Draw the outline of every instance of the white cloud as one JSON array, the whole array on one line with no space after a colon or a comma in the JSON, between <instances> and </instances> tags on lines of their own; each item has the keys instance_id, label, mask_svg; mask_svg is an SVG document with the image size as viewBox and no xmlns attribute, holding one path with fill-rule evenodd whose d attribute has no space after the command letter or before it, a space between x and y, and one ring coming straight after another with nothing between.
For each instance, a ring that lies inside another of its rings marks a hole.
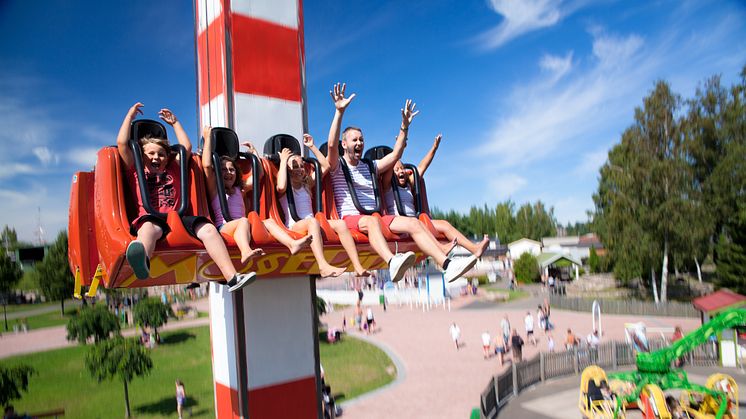
<instances>
[{"instance_id":1,"label":"white cloud","mask_svg":"<svg viewBox=\"0 0 746 419\"><path fill-rule=\"evenodd\" d=\"M479 38L485 49L494 49L525 33L538 29L554 25L559 21L562 15L559 9L560 2L552 0L528 0L522 1L500 0L490 0L491 9L503 17L503 21L496 27L482 34Z\"/></svg>"},{"instance_id":2,"label":"white cloud","mask_svg":"<svg viewBox=\"0 0 746 419\"><path fill-rule=\"evenodd\" d=\"M499 155L500 164L507 167L524 166L547 157L565 145L596 133L617 119L621 112L628 114L641 96L641 91L651 78L647 72L653 60L641 65L639 55L631 54L629 45L636 45L640 36L630 35L626 37L604 37L602 51L627 51L627 61L614 68L608 68L600 58L583 71L556 84L557 73L545 73L536 80L532 80L526 85L516 86L506 102L505 111L497 122L488 140L479 151L480 155ZM563 69L562 60L548 59L540 63L540 67ZM565 59L571 63L572 56L568 55Z\"/></svg>"},{"instance_id":3,"label":"white cloud","mask_svg":"<svg viewBox=\"0 0 746 419\"><path fill-rule=\"evenodd\" d=\"M75 165L78 170L89 170L94 167L99 149L95 147L88 147L86 148L78 148L68 151L64 156L67 161Z\"/></svg>"},{"instance_id":4,"label":"white cloud","mask_svg":"<svg viewBox=\"0 0 746 419\"><path fill-rule=\"evenodd\" d=\"M600 62L603 67L608 66L624 64L642 47L644 42L642 37L634 34L624 38L620 37L601 35L596 37L593 43L593 54Z\"/></svg>"},{"instance_id":5,"label":"white cloud","mask_svg":"<svg viewBox=\"0 0 746 419\"><path fill-rule=\"evenodd\" d=\"M591 196L583 198L570 197L557 200L553 205L555 217L559 223L565 225L569 222L584 221L588 221L587 211L593 209L594 205Z\"/></svg>"},{"instance_id":6,"label":"white cloud","mask_svg":"<svg viewBox=\"0 0 746 419\"><path fill-rule=\"evenodd\" d=\"M34 173L35 169L32 165L19 163L4 163L0 165L0 179L9 178L18 175L23 175L27 174Z\"/></svg>"},{"instance_id":7,"label":"white cloud","mask_svg":"<svg viewBox=\"0 0 746 419\"><path fill-rule=\"evenodd\" d=\"M606 161L608 154L608 149L603 149L583 154L579 163L575 168L573 172L579 175L597 174L599 169Z\"/></svg>"},{"instance_id":8,"label":"white cloud","mask_svg":"<svg viewBox=\"0 0 746 419\"><path fill-rule=\"evenodd\" d=\"M487 186L493 197L499 200L504 200L511 197L522 188L526 185L527 181L525 178L519 175L510 173L503 173L501 174L495 174L494 178L490 179Z\"/></svg>"},{"instance_id":9,"label":"white cloud","mask_svg":"<svg viewBox=\"0 0 746 419\"><path fill-rule=\"evenodd\" d=\"M45 233L44 238L47 243L53 240L58 232L67 228L68 216L69 190L69 182L65 182L68 187L46 186L48 185L34 182L27 186L22 190L0 189L0 210L3 214L2 225L6 224L16 229L20 240L35 242L40 220L41 226Z\"/></svg>"},{"instance_id":10,"label":"white cloud","mask_svg":"<svg viewBox=\"0 0 746 419\"><path fill-rule=\"evenodd\" d=\"M551 82L553 83L557 81L570 71L572 65L573 51L570 51L563 57L546 54L543 56L539 64L541 68L551 74Z\"/></svg>"},{"instance_id":11,"label":"white cloud","mask_svg":"<svg viewBox=\"0 0 746 419\"><path fill-rule=\"evenodd\" d=\"M499 25L479 35L475 40L485 49L495 49L524 34L540 29L553 26L585 5L588 1L582 0L489 0L489 7L503 18Z\"/></svg>"},{"instance_id":12,"label":"white cloud","mask_svg":"<svg viewBox=\"0 0 746 419\"><path fill-rule=\"evenodd\" d=\"M59 162L59 156L55 155L48 147L44 146L40 147L33 147L32 152L38 159L43 165L47 166L51 163L55 163Z\"/></svg>"}]
</instances>

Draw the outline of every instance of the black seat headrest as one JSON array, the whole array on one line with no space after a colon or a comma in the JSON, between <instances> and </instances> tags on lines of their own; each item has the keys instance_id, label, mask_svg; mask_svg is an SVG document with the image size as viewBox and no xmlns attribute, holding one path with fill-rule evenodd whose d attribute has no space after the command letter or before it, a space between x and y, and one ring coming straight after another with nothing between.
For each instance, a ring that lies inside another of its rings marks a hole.
<instances>
[{"instance_id":1,"label":"black seat headrest","mask_svg":"<svg viewBox=\"0 0 746 419\"><path fill-rule=\"evenodd\" d=\"M168 139L165 126L158 121L147 119L132 120L130 134L130 140L138 141L142 138L149 136L153 138L157 138Z\"/></svg>"},{"instance_id":2,"label":"black seat headrest","mask_svg":"<svg viewBox=\"0 0 746 419\"><path fill-rule=\"evenodd\" d=\"M372 148L371 148L364 153L364 158L372 161L380 159L394 151L391 147L385 146L377 146Z\"/></svg>"},{"instance_id":3,"label":"black seat headrest","mask_svg":"<svg viewBox=\"0 0 746 419\"><path fill-rule=\"evenodd\" d=\"M212 141L215 153L220 157L228 157L234 160L238 159L239 153L239 140L236 132L229 128L220 127L216 127L211 130Z\"/></svg>"},{"instance_id":4,"label":"black seat headrest","mask_svg":"<svg viewBox=\"0 0 746 419\"><path fill-rule=\"evenodd\" d=\"M276 134L265 141L263 152L266 157L275 163L279 163L279 154L284 147L290 149L293 154L299 155L301 154L300 143L295 137L287 134Z\"/></svg>"},{"instance_id":5,"label":"black seat headrest","mask_svg":"<svg viewBox=\"0 0 746 419\"><path fill-rule=\"evenodd\" d=\"M328 156L328 143L323 143L319 148L319 150L324 156ZM338 144L338 148L339 152L338 153L340 157L344 154L344 150L342 146L341 141Z\"/></svg>"}]
</instances>

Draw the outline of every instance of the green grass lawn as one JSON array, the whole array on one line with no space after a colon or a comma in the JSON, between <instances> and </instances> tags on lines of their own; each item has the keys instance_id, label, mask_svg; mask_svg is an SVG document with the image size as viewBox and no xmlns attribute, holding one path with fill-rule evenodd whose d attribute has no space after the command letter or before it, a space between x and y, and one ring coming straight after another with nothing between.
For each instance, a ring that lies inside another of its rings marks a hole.
<instances>
[{"instance_id":1,"label":"green grass lawn","mask_svg":"<svg viewBox=\"0 0 746 419\"><path fill-rule=\"evenodd\" d=\"M487 291L491 291L504 293L508 292L508 301L516 300L528 297L529 295L528 291L516 290L511 290L504 288L500 287L496 284L488 284L486 285L480 286L480 288Z\"/></svg>"},{"instance_id":2,"label":"green grass lawn","mask_svg":"<svg viewBox=\"0 0 746 419\"><path fill-rule=\"evenodd\" d=\"M333 395L342 392L344 396L336 401L348 400L389 383L395 379L397 373L394 364L382 350L361 340L345 336L341 342L333 344L320 343L320 358L325 371L325 381L331 386Z\"/></svg>"},{"instance_id":3,"label":"green grass lawn","mask_svg":"<svg viewBox=\"0 0 746 419\"><path fill-rule=\"evenodd\" d=\"M199 327L162 333L163 343L151 352L154 368L148 376L134 379L129 385L130 405L134 417L176 417L174 381L179 378L184 382L188 397L187 402L194 418L210 418L214 416L209 327ZM67 417L80 418L99 418L120 417L124 415L123 384L117 380L99 383L94 380L84 366L84 358L88 347L77 346L69 348L14 357L0 361L5 365L24 363L33 366L38 372L31 377L28 390L21 400L13 401L16 411L32 413L64 408ZM327 377L334 393L342 392L349 398L378 387L393 380L395 371L390 359L376 347L348 337L338 344L321 344L321 357Z\"/></svg>"},{"instance_id":4,"label":"green grass lawn","mask_svg":"<svg viewBox=\"0 0 746 419\"><path fill-rule=\"evenodd\" d=\"M6 308L8 314L12 313L21 312L43 308L53 306L57 308L58 312L60 308L60 304L59 300L54 302L49 302L34 304L9 304ZM65 300L65 304L66 312L72 301L72 300ZM2 307L0 307L0 316L2 313Z\"/></svg>"},{"instance_id":5,"label":"green grass lawn","mask_svg":"<svg viewBox=\"0 0 746 419\"><path fill-rule=\"evenodd\" d=\"M63 317L58 310L51 312L25 318L29 328L29 330L35 330L40 328L57 326L62 325L66 325L72 314L76 312L78 308L66 309ZM9 322L12 326L16 321L14 320Z\"/></svg>"}]
</instances>

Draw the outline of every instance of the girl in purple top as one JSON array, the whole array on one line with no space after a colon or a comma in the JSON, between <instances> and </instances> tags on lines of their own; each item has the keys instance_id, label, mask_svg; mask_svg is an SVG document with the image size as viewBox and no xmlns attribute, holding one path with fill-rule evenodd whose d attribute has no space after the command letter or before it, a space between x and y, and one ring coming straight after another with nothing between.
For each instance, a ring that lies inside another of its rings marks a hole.
<instances>
[{"instance_id":1,"label":"girl in purple top","mask_svg":"<svg viewBox=\"0 0 746 419\"><path fill-rule=\"evenodd\" d=\"M316 174L314 171L307 173L304 162L299 155L294 155L286 148L280 151L280 163L277 178L276 191L280 197L281 205L285 214L286 227L297 232L307 232L313 237L311 248L318 264L321 277L338 276L345 272L346 267L337 267L330 264L324 255L322 230L318 221L314 217L313 212L310 186L314 182ZM328 220L329 225L337 234L341 244L346 251L357 276L369 276L370 272L364 268L361 264L354 239L343 220ZM314 144L313 136L304 133L303 138L304 145L313 152L320 164L322 171L322 177L328 172L329 166L327 159ZM290 193L294 196L297 214L301 219L297 221L293 220L289 212L286 194Z\"/></svg>"},{"instance_id":2,"label":"girl in purple top","mask_svg":"<svg viewBox=\"0 0 746 419\"><path fill-rule=\"evenodd\" d=\"M215 179L216 173L211 158L213 147L211 136L211 127L205 127L203 131L204 147L202 158L202 165L206 178L208 193L212 209L215 216L215 223L221 233L231 236L235 241L241 253L241 263L244 264L254 256L263 255L264 251L260 248L252 249L250 245L251 235L251 227L246 216L247 212L245 207L244 196L251 188L253 172L244 183L239 166L231 159L227 157L221 158L221 174L223 178L224 191L228 204L228 208L232 221L226 222L223 218ZM271 235L290 250L291 254L295 254L311 242L311 236L306 236L295 240L270 218L262 222ZM258 154L251 144L247 142L242 144L248 147L253 154Z\"/></svg>"}]
</instances>

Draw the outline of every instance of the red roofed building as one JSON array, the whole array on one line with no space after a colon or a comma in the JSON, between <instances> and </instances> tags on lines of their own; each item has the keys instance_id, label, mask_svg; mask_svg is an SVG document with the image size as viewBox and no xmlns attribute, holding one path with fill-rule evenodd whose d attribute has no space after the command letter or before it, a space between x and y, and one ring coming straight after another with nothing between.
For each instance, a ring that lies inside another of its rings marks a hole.
<instances>
[{"instance_id":1,"label":"red roofed building","mask_svg":"<svg viewBox=\"0 0 746 419\"><path fill-rule=\"evenodd\" d=\"M741 306L746 304L746 296L736 293L726 289L722 289L708 295L696 298L692 302L695 308L710 317L726 309Z\"/></svg>"},{"instance_id":2,"label":"red roofed building","mask_svg":"<svg viewBox=\"0 0 746 419\"><path fill-rule=\"evenodd\" d=\"M717 339L721 365L727 367L746 366L746 329L745 324L734 328L721 330L717 334ZM719 314L725 310L746 306L746 296L734 292L726 289L722 289L708 295L696 298L692 302L695 308L701 312L701 318L703 324Z\"/></svg>"}]
</instances>

